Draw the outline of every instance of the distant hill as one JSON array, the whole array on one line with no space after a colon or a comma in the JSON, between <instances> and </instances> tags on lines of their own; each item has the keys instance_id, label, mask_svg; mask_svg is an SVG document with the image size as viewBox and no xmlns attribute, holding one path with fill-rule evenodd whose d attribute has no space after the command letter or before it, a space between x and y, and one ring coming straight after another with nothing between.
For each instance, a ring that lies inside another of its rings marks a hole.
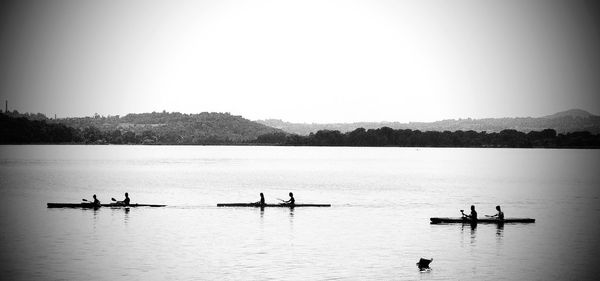
<instances>
[{"instance_id":1,"label":"distant hill","mask_svg":"<svg viewBox=\"0 0 600 281\"><path fill-rule=\"evenodd\" d=\"M255 139L261 135L281 132L281 131L238 116L227 113L214 113L205 112L197 114L184 114L177 112L164 112L129 114L123 117L117 116L100 116L77 118L65 118L48 120L49 123L58 123L84 131L84 135L102 134L119 138L129 132L139 136L144 143L172 143L189 144L210 143L241 142ZM99 133L92 131L90 127L98 129ZM90 136L91 139L96 139L101 137Z\"/></svg>"},{"instance_id":2,"label":"distant hill","mask_svg":"<svg viewBox=\"0 0 600 281\"><path fill-rule=\"evenodd\" d=\"M585 110L577 109L572 109L570 110L564 111L556 113L551 115L545 116L542 118L553 119L565 117L582 118L587 118L595 116Z\"/></svg>"},{"instance_id":3,"label":"distant hill","mask_svg":"<svg viewBox=\"0 0 600 281\"><path fill-rule=\"evenodd\" d=\"M389 127L393 129L407 129L425 131L467 131L471 130L479 132L499 132L506 129L511 129L527 133L531 131L540 131L546 129L553 129L560 133L587 131L594 134L600 133L600 116L594 115L579 109L572 109L547 116L535 118L529 117L506 118L466 119L452 119L433 122L412 122L408 123L392 122L372 122L338 123L325 124L291 123L276 119L258 120L259 123L291 133L302 135L307 135L311 133L315 133L320 130L337 130L341 132L347 132L352 131L358 128L373 129L384 127Z\"/></svg>"}]
</instances>

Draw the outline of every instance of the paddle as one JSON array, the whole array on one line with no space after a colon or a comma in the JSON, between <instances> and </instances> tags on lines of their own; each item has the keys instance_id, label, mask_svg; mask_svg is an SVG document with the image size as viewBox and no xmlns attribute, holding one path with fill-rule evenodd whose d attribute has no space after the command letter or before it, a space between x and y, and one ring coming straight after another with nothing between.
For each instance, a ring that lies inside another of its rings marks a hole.
<instances>
[{"instance_id":1,"label":"paddle","mask_svg":"<svg viewBox=\"0 0 600 281\"><path fill-rule=\"evenodd\" d=\"M94 202L86 199L82 199L82 201L92 203L90 204L94 204ZM97 206L93 208L99 207L100 206Z\"/></svg>"},{"instance_id":2,"label":"paddle","mask_svg":"<svg viewBox=\"0 0 600 281\"><path fill-rule=\"evenodd\" d=\"M114 198L111 198L112 201L117 202L114 204L124 206L126 205L122 202L124 201L119 201Z\"/></svg>"},{"instance_id":3,"label":"paddle","mask_svg":"<svg viewBox=\"0 0 600 281\"><path fill-rule=\"evenodd\" d=\"M472 218L468 215L464 213L464 210L460 210L461 214L462 214L462 218L465 219L471 220Z\"/></svg>"}]
</instances>

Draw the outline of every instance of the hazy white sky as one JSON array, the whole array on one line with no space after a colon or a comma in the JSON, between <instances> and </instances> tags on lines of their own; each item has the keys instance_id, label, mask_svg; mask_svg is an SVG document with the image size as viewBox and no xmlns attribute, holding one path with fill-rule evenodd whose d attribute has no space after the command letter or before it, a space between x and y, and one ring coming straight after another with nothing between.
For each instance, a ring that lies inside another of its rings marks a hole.
<instances>
[{"instance_id":1,"label":"hazy white sky","mask_svg":"<svg viewBox=\"0 0 600 281\"><path fill-rule=\"evenodd\" d=\"M28 1L0 2L0 99L9 101L9 109L60 116L121 115L132 112L177 111L186 113L211 112L229 112L251 119L274 118L297 122L407 121L431 121L453 118L540 116L577 107L599 115L600 29L594 1L487 1L483 0L343 1L142 1L135 1Z\"/></svg>"}]
</instances>

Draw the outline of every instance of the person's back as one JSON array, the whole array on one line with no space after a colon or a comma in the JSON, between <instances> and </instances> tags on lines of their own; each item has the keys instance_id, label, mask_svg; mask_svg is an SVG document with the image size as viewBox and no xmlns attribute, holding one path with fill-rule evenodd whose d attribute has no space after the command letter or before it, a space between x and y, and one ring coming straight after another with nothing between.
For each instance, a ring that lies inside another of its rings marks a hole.
<instances>
[{"instance_id":1,"label":"person's back","mask_svg":"<svg viewBox=\"0 0 600 281\"><path fill-rule=\"evenodd\" d=\"M471 213L469 217L472 221L477 221L478 217L477 219L477 211L476 213L475 208L473 204L471 207Z\"/></svg>"},{"instance_id":2,"label":"person's back","mask_svg":"<svg viewBox=\"0 0 600 281\"><path fill-rule=\"evenodd\" d=\"M94 199L93 202L94 206L99 207L101 206L101 202L97 199L96 195L94 193L93 198Z\"/></svg>"},{"instance_id":3,"label":"person's back","mask_svg":"<svg viewBox=\"0 0 600 281\"><path fill-rule=\"evenodd\" d=\"M499 212L494 216L496 216L498 220L504 220L504 214L501 210L500 206L496 206L496 210Z\"/></svg>"},{"instance_id":4,"label":"person's back","mask_svg":"<svg viewBox=\"0 0 600 281\"><path fill-rule=\"evenodd\" d=\"M123 204L127 206L130 205L130 199L127 192L125 194L125 199L123 200Z\"/></svg>"}]
</instances>

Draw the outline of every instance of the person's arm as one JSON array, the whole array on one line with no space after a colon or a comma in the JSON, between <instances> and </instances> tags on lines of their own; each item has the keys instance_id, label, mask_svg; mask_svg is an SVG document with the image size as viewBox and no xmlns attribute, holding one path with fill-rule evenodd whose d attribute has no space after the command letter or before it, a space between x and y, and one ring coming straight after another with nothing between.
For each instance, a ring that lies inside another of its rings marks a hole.
<instances>
[{"instance_id":1,"label":"person's arm","mask_svg":"<svg viewBox=\"0 0 600 281\"><path fill-rule=\"evenodd\" d=\"M462 217L465 218L471 218L471 216L464 213L465 212L461 210Z\"/></svg>"}]
</instances>

